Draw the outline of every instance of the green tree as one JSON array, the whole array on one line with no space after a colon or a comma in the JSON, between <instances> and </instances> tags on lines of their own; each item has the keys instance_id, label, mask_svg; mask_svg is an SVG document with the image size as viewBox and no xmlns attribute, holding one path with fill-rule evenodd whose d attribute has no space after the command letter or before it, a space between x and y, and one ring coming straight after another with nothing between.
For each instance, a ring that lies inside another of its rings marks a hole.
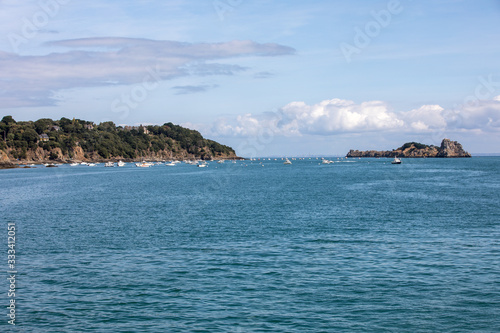
<instances>
[{"instance_id":1,"label":"green tree","mask_svg":"<svg viewBox=\"0 0 500 333\"><path fill-rule=\"evenodd\" d=\"M39 137L36 131L30 128L26 130L25 130L23 134L22 135L22 139L28 143L28 147L30 148L34 148L36 145L38 141Z\"/></svg>"},{"instance_id":2,"label":"green tree","mask_svg":"<svg viewBox=\"0 0 500 333\"><path fill-rule=\"evenodd\" d=\"M52 126L54 126L54 121L51 119L47 118L43 118L34 122L34 126L37 133L40 134L41 134L47 131Z\"/></svg>"},{"instance_id":3,"label":"green tree","mask_svg":"<svg viewBox=\"0 0 500 333\"><path fill-rule=\"evenodd\" d=\"M13 118L13 117L9 115L3 117L1 122L9 126L9 125L17 123L16 122Z\"/></svg>"}]
</instances>

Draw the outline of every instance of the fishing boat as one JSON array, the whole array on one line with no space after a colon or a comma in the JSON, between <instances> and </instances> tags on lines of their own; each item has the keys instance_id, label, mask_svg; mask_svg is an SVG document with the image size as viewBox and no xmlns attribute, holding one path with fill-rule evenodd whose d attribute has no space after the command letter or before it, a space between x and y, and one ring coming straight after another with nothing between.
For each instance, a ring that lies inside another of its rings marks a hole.
<instances>
[{"instance_id":1,"label":"fishing boat","mask_svg":"<svg viewBox=\"0 0 500 333\"><path fill-rule=\"evenodd\" d=\"M395 157L393 161L392 160L391 164L400 164L402 163L401 159L400 159L396 157Z\"/></svg>"}]
</instances>

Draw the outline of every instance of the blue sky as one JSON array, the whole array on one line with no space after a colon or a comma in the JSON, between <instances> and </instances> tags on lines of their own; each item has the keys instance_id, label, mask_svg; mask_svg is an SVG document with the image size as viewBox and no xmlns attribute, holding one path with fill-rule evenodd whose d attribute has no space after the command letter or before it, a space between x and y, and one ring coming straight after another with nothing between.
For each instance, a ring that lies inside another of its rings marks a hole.
<instances>
[{"instance_id":1,"label":"blue sky","mask_svg":"<svg viewBox=\"0 0 500 333\"><path fill-rule=\"evenodd\" d=\"M122 125L177 123L200 131L204 136L232 146L240 156L295 155L343 155L350 149L392 149L409 140L438 145L444 137L459 141L472 153L500 153L500 1L454 1L448 0L420 1L400 0L378 1L287 1L253 0L161 1L152 0L120 1L97 1L51 0L27 1L1 0L0 5L0 115L11 115L17 120L72 117L98 122L110 120Z\"/></svg>"}]
</instances>

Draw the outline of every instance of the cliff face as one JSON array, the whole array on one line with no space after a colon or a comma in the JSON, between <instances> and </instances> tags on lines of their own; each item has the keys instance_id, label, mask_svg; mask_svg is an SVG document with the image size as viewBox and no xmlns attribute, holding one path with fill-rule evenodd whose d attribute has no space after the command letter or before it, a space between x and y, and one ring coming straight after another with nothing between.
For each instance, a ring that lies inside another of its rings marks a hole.
<instances>
[{"instance_id":1,"label":"cliff face","mask_svg":"<svg viewBox=\"0 0 500 333\"><path fill-rule=\"evenodd\" d=\"M234 159L238 158L232 148L205 138L197 131L170 123L166 123L162 125L136 126L117 126L111 122L103 122L98 125L85 120L62 118L58 120L43 118L36 121L16 121L10 116L4 116L0 122L0 163L36 163L54 161L64 162L75 161L90 161L97 162L122 160L127 161L180 159Z\"/></svg>"},{"instance_id":2,"label":"cliff face","mask_svg":"<svg viewBox=\"0 0 500 333\"><path fill-rule=\"evenodd\" d=\"M413 142L404 144L403 146L391 151L378 151L372 150L368 151L350 150L346 157L385 157L390 158L397 157L410 158L433 157L471 157L471 155L463 149L461 144L455 141L452 141L448 139L443 139L440 147L425 145Z\"/></svg>"},{"instance_id":3,"label":"cliff face","mask_svg":"<svg viewBox=\"0 0 500 333\"><path fill-rule=\"evenodd\" d=\"M0 163L5 166L13 163L20 164L30 163L61 162L83 162L95 162L116 161L120 160L127 161L133 161L137 162L145 160L149 161L172 160L215 159L242 159L233 152L229 153L221 153L201 155L189 153L184 150L178 151L174 153L169 150L161 150L157 152L148 151L139 156L132 158L121 156L113 156L105 159L96 152L89 153L85 153L81 147L77 146L65 155L60 148L54 148L48 151L39 147L35 149L27 149L26 158L17 159L12 156L13 150L9 149L5 152L0 149Z\"/></svg>"},{"instance_id":4,"label":"cliff face","mask_svg":"<svg viewBox=\"0 0 500 333\"><path fill-rule=\"evenodd\" d=\"M441 144L439 151L436 157L471 157L471 155L463 149L462 145L456 141L452 141L448 139L444 139Z\"/></svg>"}]
</instances>

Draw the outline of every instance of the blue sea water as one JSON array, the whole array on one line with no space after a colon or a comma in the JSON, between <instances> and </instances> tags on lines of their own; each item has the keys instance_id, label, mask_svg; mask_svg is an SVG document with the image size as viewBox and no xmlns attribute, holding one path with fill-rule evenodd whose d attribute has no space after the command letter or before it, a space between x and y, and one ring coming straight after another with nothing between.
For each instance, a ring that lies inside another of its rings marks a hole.
<instances>
[{"instance_id":1,"label":"blue sea water","mask_svg":"<svg viewBox=\"0 0 500 333\"><path fill-rule=\"evenodd\" d=\"M470 159L405 159L401 165L391 165L388 159L350 159L323 166L317 159L294 160L292 165L283 165L283 161L249 161L219 164L213 162L205 169L190 165L110 168L77 166L70 167L0 170L1 206L5 272L7 268L7 223L16 223L16 327L8 324L8 280L0 283L2 314L0 321L0 332L500 332L500 157L475 157Z\"/></svg>"}]
</instances>

